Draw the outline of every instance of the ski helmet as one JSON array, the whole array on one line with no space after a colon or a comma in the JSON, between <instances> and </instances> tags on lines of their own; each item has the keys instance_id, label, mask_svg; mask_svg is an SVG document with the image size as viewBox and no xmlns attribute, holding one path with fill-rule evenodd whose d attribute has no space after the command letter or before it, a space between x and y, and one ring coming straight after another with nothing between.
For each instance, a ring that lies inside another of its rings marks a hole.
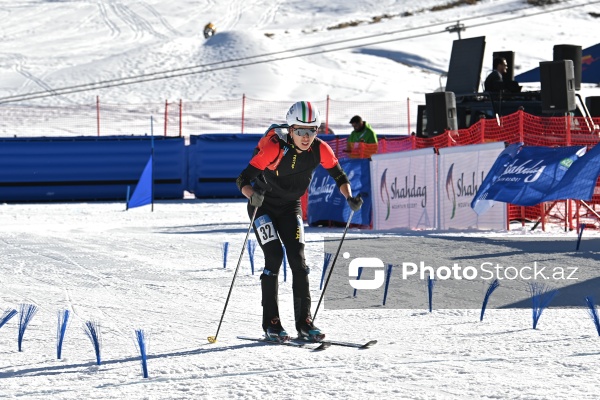
<instances>
[{"instance_id":1,"label":"ski helmet","mask_svg":"<svg viewBox=\"0 0 600 400\"><path fill-rule=\"evenodd\" d=\"M286 117L286 121L289 126L295 125L310 126L317 128L320 126L320 114L317 108L313 103L305 101L299 101L292 105L287 113Z\"/></svg>"}]
</instances>

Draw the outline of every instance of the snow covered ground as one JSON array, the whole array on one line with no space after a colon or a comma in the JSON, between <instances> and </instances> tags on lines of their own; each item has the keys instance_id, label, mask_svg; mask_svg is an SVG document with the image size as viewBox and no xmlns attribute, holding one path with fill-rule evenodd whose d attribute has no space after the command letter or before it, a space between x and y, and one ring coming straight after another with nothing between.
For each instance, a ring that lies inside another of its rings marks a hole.
<instances>
[{"instance_id":1,"label":"snow covered ground","mask_svg":"<svg viewBox=\"0 0 600 400\"><path fill-rule=\"evenodd\" d=\"M245 253L217 344L206 341L216 330L248 225L244 201L183 200L157 203L152 213L147 206L125 212L123 203L0 204L0 312L27 303L40 307L25 333L22 352L17 352L18 316L0 328L0 398L47 399L352 398L461 399L502 398L539 399L597 399L599 336L584 308L547 308L533 331L531 309L494 309L493 298L484 320L479 322L479 309L435 309L429 314L425 305L409 309L371 308L364 310L320 310L316 323L333 339L362 341L376 338L380 343L368 350L334 347L322 352L257 344L236 339L237 334L260 335L261 314L259 272L252 276L248 257ZM456 34L444 30L460 19L467 28L462 37L486 36L487 46L482 77L488 74L493 51L516 51L516 75L552 58L554 44L596 45L599 1L567 1L545 8L533 7L521 0L491 1L434 12L431 7L447 3L441 0L407 1L222 1L43 1L27 0L0 3L0 97L141 75L310 46L312 55L263 64L28 101L24 104L87 105L98 95L118 103L163 102L165 98L204 101L249 97L266 100L333 99L363 101L421 98L440 87ZM483 255L504 260L531 252L553 266L568 258L592 275L598 263L598 233L586 231L579 253L574 252L576 233L556 230L545 233L515 227L509 232L458 233L349 231L348 243L368 237L394 238L408 255L425 250L431 259L459 259L476 249ZM341 228L306 228L307 257L312 270L311 283L316 307L326 237L341 237ZM66 308L74 314L63 345L63 359L56 360L57 312ZM102 338L102 365L96 366L93 346L81 327L88 321L99 321ZM141 328L148 336L149 379L143 379L133 332ZM293 330L291 282L280 282L280 300L284 327ZM204 41L200 30L209 20L217 25L219 41ZM458 238L454 247L433 245L438 238ZM227 268L223 268L222 243L230 243ZM599 95L596 86L583 84L582 95ZM340 29L326 29L349 21L356 25ZM258 271L263 267L259 248L255 254ZM390 299L401 298L401 292L391 291ZM369 23L373 17L382 16L381 22ZM348 49L318 53L342 46ZM541 14L557 7L564 10Z\"/></svg>"},{"instance_id":2,"label":"snow covered ground","mask_svg":"<svg viewBox=\"0 0 600 400\"><path fill-rule=\"evenodd\" d=\"M599 339L593 323L583 308L549 308L542 313L537 330L532 329L531 309L488 309L483 322L479 322L479 309L435 309L429 314L423 285L423 306L406 309L331 310L326 303L317 316L318 324L332 339L364 341L375 338L380 342L368 351L336 346L317 353L304 349L259 344L236 339L236 335L261 335L260 274L252 275L247 251L244 256L217 343L209 345L207 337L215 334L249 222L243 201L182 200L156 203L154 212L147 206L124 212L124 204L110 203L1 205L0 210L0 309L17 308L19 304L36 304L39 308L24 335L22 352L17 352L18 316L0 328L0 396L10 398L96 399L269 398L382 398L441 399L520 398L524 399L561 398L595 399L598 372ZM502 258L527 253L519 237L531 241L533 251L543 263L557 259L557 246L566 246L565 257L575 250L576 233L546 232L515 228L509 232L451 234L349 231L347 242L366 237L379 236L418 243L433 258L459 257L476 245L490 258L499 249L491 243L487 248L480 237L514 240L515 247L495 256ZM341 228L306 228L307 257L312 270L311 284L316 306L323 259L323 237L341 237ZM598 264L597 234L586 231L578 257L589 271ZM66 309L74 313L63 346L63 359L56 360L57 312ZM94 350L82 327L86 321L98 321L102 337L102 365L96 366ZM291 282L280 282L280 301L284 326L293 329ZM148 337L148 379L143 378L133 331L143 329ZM460 239L454 251L432 244L435 237ZM223 269L222 244L229 241L227 268ZM255 254L256 269L262 268L262 253L258 248ZM402 297L402 293L392 290L388 297Z\"/></svg>"},{"instance_id":3,"label":"snow covered ground","mask_svg":"<svg viewBox=\"0 0 600 400\"><path fill-rule=\"evenodd\" d=\"M116 0L73 0L69 1L22 0L0 3L0 101L7 97L77 86L143 76L150 78L187 74L179 77L80 92L16 104L93 105L97 96L107 103L162 103L166 100L205 101L240 99L242 95L261 100L324 100L327 95L338 101L386 101L411 99L423 102L425 93L432 92L444 84L453 42L459 35L445 30L459 21L465 26L461 38L486 36L482 82L491 70L492 52L515 51L515 75L538 66L538 62L551 60L555 44L573 44L586 48L598 42L593 33L598 26L599 2L578 0L562 1L547 7L534 6L523 0L483 0L474 4L438 9L453 2L442 0L402 1L314 0L230 0L217 2L209 0L179 0L167 3L154 0L127 2ZM218 34L207 42L202 35L203 26L209 22L216 24ZM580 93L583 97L599 94L595 85L584 84ZM530 84L525 89L539 89L539 84Z\"/></svg>"}]
</instances>

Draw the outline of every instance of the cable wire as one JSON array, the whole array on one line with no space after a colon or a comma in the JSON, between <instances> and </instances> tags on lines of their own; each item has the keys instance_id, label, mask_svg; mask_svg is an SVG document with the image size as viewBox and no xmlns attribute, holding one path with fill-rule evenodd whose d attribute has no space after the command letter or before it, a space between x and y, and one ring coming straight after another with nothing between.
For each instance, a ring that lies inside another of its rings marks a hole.
<instances>
[{"instance_id":1,"label":"cable wire","mask_svg":"<svg viewBox=\"0 0 600 400\"><path fill-rule=\"evenodd\" d=\"M375 45L436 35L449 32L445 29L440 31L429 32L408 36L328 49L314 50L323 47L393 35L416 30L426 29L449 24L445 21L422 26L345 39L263 54L219 61L210 63L178 68L121 78L112 79L89 83L76 85L17 95L8 96L0 98L0 104L51 97L88 91L129 85L223 70L310 56ZM559 11L569 10L579 7L600 3L600 0L581 4L571 5L524 15L522 15L465 26L465 28L473 28L541 15ZM500 15L507 14L506 10L493 13L459 19L462 21L467 21ZM276 56L281 54L303 52L303 53L248 62L244 61ZM536 6L518 8L510 12L526 11ZM225 64L239 63L232 65Z\"/></svg>"}]
</instances>

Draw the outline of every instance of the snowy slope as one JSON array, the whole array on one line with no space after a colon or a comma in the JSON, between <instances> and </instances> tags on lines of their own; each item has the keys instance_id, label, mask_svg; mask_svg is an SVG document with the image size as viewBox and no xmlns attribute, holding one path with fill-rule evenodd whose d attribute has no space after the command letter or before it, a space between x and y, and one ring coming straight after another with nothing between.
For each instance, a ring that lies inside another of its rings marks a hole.
<instances>
[{"instance_id":1,"label":"snowy slope","mask_svg":"<svg viewBox=\"0 0 600 400\"><path fill-rule=\"evenodd\" d=\"M245 254L217 343L209 344L206 338L215 333L249 222L243 200L158 202L153 213L146 207L125 212L123 203L0 205L0 310L18 309L19 304L35 304L40 308L25 333L22 352L17 351L18 321L15 317L0 329L0 398L46 399L351 398L455 399L506 398L535 399L597 399L598 335L585 309L546 309L534 331L530 309L495 309L492 302L482 323L477 309L435 309L427 313L425 290L422 306L406 309L320 310L317 323L333 339L380 340L369 351L335 347L320 353L286 347L278 348L237 340L239 334L260 335L260 284ZM96 95L118 103L162 102L165 98L208 101L246 96L267 100L323 99L327 95L340 100L394 100L419 97L438 88L441 71L446 71L455 34L444 30L460 19L467 27L462 37L487 36L483 76L488 71L493 51L515 50L517 74L551 58L554 44L594 45L598 21L589 14L600 12L598 1L567 1L547 8L531 7L523 0L485 1L434 12L431 8L446 1L240 1L55 1L23 0L0 3L0 97L10 96L257 56L314 46L308 56L25 102L29 104L89 104ZM580 253L573 253L576 232L533 232L513 225L513 231L442 235L455 241L455 247L431 246L436 233L350 231L348 241L377 236L395 239L406 258L418 248L437 259L460 258L477 247L483 256L507 258L529 254L524 243L534 242L536 256L550 263L563 257L579 261L591 273L598 263L597 233L586 231ZM315 306L323 261L324 237L341 237L341 229L307 228L307 259L313 271L311 281ZM87 321L99 321L102 335L102 365L96 366L94 351L81 326ZM56 359L57 311L67 309L73 313L60 360ZM134 338L136 328L148 334L149 379L143 379ZM291 282L280 282L280 301L284 326L293 329ZM217 25L218 35L206 42L200 31L209 20ZM223 269L222 243L230 243L227 268ZM389 300L401 301L406 292L392 290ZM506 238L503 247L483 238ZM262 252L256 251L256 265L262 269ZM326 29L354 21L355 27ZM565 10L520 18L556 8ZM598 95L598 89L587 85L588 94ZM379 23L369 23L373 17L385 16Z\"/></svg>"},{"instance_id":2,"label":"snowy slope","mask_svg":"<svg viewBox=\"0 0 600 400\"><path fill-rule=\"evenodd\" d=\"M516 74L536 67L539 61L550 60L554 44L576 44L587 48L598 41L592 34L598 20L589 14L599 10L597 1L567 1L548 7L534 7L522 0L486 1L435 11L434 6L447 3L437 0L414 2L396 1L376 2L334 0L327 2L281 1L270 2L232 0L221 2L187 0L168 3L153 1L122 2L113 0L93 2L83 1L12 1L1 6L0 49L0 98L10 96L165 72L206 72L169 79L105 89L98 89L45 99L45 104L91 103L96 96L118 103L160 102L164 99L205 100L238 99L244 94L253 98L273 100L323 99L328 95L337 100L394 100L410 98L422 100L423 94L437 89L445 80L440 74L448 68L452 43L458 36L445 30L460 20L466 28L461 37L486 36L487 44L482 79L489 73L493 51L516 51ZM216 25L219 33L209 41L204 40L201 31L208 21ZM261 64L211 71L214 67L233 66L243 63L272 60L291 56L299 57ZM585 98L591 86L582 89Z\"/></svg>"}]
</instances>

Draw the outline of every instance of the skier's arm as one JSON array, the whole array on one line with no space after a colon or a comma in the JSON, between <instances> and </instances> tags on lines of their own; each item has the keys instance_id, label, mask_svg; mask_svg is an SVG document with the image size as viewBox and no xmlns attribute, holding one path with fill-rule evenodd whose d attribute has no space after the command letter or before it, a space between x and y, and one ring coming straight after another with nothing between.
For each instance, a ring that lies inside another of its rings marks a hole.
<instances>
[{"instance_id":1,"label":"skier's arm","mask_svg":"<svg viewBox=\"0 0 600 400\"><path fill-rule=\"evenodd\" d=\"M321 142L320 146L321 164L327 171L334 180L340 191L345 198L352 197L352 192L351 187L347 176L341 167L338 160L330 146L324 142Z\"/></svg>"},{"instance_id":2,"label":"skier's arm","mask_svg":"<svg viewBox=\"0 0 600 400\"><path fill-rule=\"evenodd\" d=\"M341 193L346 199L350 207L353 211L357 211L361 208L363 201L359 195L355 197L352 194L351 186L347 176L341 167L338 160L329 145L322 141L320 148L321 160L321 164L335 181Z\"/></svg>"},{"instance_id":3,"label":"skier's arm","mask_svg":"<svg viewBox=\"0 0 600 400\"><path fill-rule=\"evenodd\" d=\"M254 190L252 186L252 182L262 173L262 170L257 168L251 164L250 164L241 172L236 181L238 188L241 192L246 198L250 199L254 193Z\"/></svg>"},{"instance_id":4,"label":"skier's arm","mask_svg":"<svg viewBox=\"0 0 600 400\"><path fill-rule=\"evenodd\" d=\"M238 188L244 196L250 199L254 193L252 182L271 164L278 158L280 150L279 142L276 136L262 138L259 142L256 153L252 158L246 168L241 172L236 181Z\"/></svg>"},{"instance_id":5,"label":"skier's arm","mask_svg":"<svg viewBox=\"0 0 600 400\"><path fill-rule=\"evenodd\" d=\"M350 197L352 197L352 191L351 187L349 183L343 183L339 188L340 191L343 196L347 199Z\"/></svg>"}]
</instances>

